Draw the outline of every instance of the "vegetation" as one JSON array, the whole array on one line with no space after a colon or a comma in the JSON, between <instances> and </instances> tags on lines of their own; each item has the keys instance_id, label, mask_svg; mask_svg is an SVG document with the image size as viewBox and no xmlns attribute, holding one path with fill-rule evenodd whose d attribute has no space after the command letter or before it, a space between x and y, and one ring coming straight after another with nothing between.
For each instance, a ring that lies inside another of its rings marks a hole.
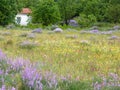
<instances>
[{"instance_id":1,"label":"vegetation","mask_svg":"<svg viewBox=\"0 0 120 90\"><path fill-rule=\"evenodd\" d=\"M0 25L4 26L14 21L14 18L18 10L17 4L16 0L11 0L13 1L7 0L1 0L0 3Z\"/></svg>"},{"instance_id":2,"label":"vegetation","mask_svg":"<svg viewBox=\"0 0 120 90\"><path fill-rule=\"evenodd\" d=\"M120 0L0 0L0 90L120 90L120 48L119 50L120 42L120 24L119 26L120 20ZM32 11L32 23L25 27L20 25L19 27L13 26L14 20L15 15L20 12L22 8L30 8ZM70 24L71 21L75 25ZM5 26L8 25L6 28L1 26Z\"/></svg>"},{"instance_id":3,"label":"vegetation","mask_svg":"<svg viewBox=\"0 0 120 90\"><path fill-rule=\"evenodd\" d=\"M92 21L90 20L89 15L91 18L91 16L95 18L97 22L102 22L119 23L120 21L120 12L119 14L120 1L118 0L113 1L111 0L89 0L91 1L85 0L31 0L11 0L13 1L5 0L1 0L0 3L1 7L0 12L0 25L6 25L13 22L14 18L17 12L20 12L21 8L26 7L30 7L28 8L32 9L33 15L33 23L40 23L44 25L57 24L64 24L68 25L70 19L72 19L76 17L81 18L81 15L85 15L87 17L82 21L86 21L87 18L89 22L90 23L86 22L85 24L91 24ZM81 24L81 23L82 22L78 23Z\"/></svg>"},{"instance_id":4,"label":"vegetation","mask_svg":"<svg viewBox=\"0 0 120 90\"><path fill-rule=\"evenodd\" d=\"M52 0L44 0L46 1L42 0L41 0L37 6L36 6L34 11L33 12L33 22L38 23L42 23L44 25L54 24L60 20L60 14L57 4Z\"/></svg>"},{"instance_id":5,"label":"vegetation","mask_svg":"<svg viewBox=\"0 0 120 90\"><path fill-rule=\"evenodd\" d=\"M43 89L44 90L51 90L51 88L50 84L52 84L52 90L57 90L58 88L61 90L65 89L66 90L98 90L92 88L99 88L100 85L103 89L108 90L116 88L120 89L118 88L120 87L115 85L119 85L119 80L118 78L116 82L115 76L119 78L116 74L120 74L119 69L119 52L120 54L119 45L119 31L99 31L95 30L87 31L64 31L64 33L51 33L51 34L47 31L43 31L43 33L42 34L36 33L35 38L28 38L26 34L24 37L21 37L21 34L26 33L28 34L32 32L28 30L4 30L4 33L1 29L0 34L1 38L5 38L0 41L0 48L4 51L0 53L0 62L1 72L5 72L9 69L10 70L7 75L3 73L2 75L4 76L5 80L4 85L5 83L6 88L16 88L19 90L30 90L29 81L33 80L31 77L35 77L34 82L33 90L35 90L37 80L39 81L37 77L36 77L36 73L40 74L39 79L42 75L42 79L40 79L40 83L39 83ZM21 42L25 42L23 41L30 41L24 44L25 48L20 48ZM104 85L101 83L105 83L104 78L108 79L107 84ZM3 59L1 59L1 58L5 57L3 53L7 54L7 58ZM109 78L110 72L111 73L116 73L112 74L114 77L110 76L112 78ZM55 79L57 83L57 87L56 84L51 81ZM12 56L12 59L8 60L7 64L5 59L11 58ZM12 33L8 35L3 34L6 33ZM35 44L32 44L34 43L38 45L36 46L31 46ZM18 59L18 57L23 58L25 59ZM13 74L14 75L14 79L16 80L13 80ZM31 74L30 77L29 78L29 74ZM64 83L64 80L68 80L66 81ZM113 85L112 87L113 83L115 83L114 86ZM9 67L13 67L14 68L9 68ZM37 69L38 72L36 72L36 69ZM32 69L33 75L31 72ZM30 42L34 42L32 43L28 43ZM55 74L55 77L51 77L54 76ZM29 69L28 67L29 64ZM49 72L48 74L46 73ZM48 76L51 75L53 76ZM98 78L100 77L101 79Z\"/></svg>"}]
</instances>

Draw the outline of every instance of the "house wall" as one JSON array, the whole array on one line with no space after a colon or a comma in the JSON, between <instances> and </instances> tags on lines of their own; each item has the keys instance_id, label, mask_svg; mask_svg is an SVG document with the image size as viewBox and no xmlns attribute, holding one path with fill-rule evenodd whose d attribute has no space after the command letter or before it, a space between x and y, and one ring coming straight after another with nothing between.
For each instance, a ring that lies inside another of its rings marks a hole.
<instances>
[{"instance_id":1,"label":"house wall","mask_svg":"<svg viewBox=\"0 0 120 90\"><path fill-rule=\"evenodd\" d=\"M27 14L17 14L15 18L15 21L16 23L21 25L22 26L27 26L27 25L30 21L31 20L30 16L27 16Z\"/></svg>"}]
</instances>

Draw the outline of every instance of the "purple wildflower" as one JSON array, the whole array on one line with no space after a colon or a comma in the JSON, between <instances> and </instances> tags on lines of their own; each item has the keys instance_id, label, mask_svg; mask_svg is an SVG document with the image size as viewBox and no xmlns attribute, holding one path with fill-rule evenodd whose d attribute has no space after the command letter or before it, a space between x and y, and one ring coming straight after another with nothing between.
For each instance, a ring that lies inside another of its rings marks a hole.
<instances>
[{"instance_id":1,"label":"purple wildflower","mask_svg":"<svg viewBox=\"0 0 120 90\"><path fill-rule=\"evenodd\" d=\"M36 81L36 80L40 80L41 82L42 77L41 76L37 71L35 68L30 67L26 67L23 71L22 73L22 77L23 81L25 81L28 86L33 87Z\"/></svg>"},{"instance_id":2,"label":"purple wildflower","mask_svg":"<svg viewBox=\"0 0 120 90\"><path fill-rule=\"evenodd\" d=\"M0 87L0 90L6 90L6 86L4 85L3 84L1 89Z\"/></svg>"},{"instance_id":3,"label":"purple wildflower","mask_svg":"<svg viewBox=\"0 0 120 90\"><path fill-rule=\"evenodd\" d=\"M0 69L0 75L4 74L3 73L3 70Z\"/></svg>"},{"instance_id":4,"label":"purple wildflower","mask_svg":"<svg viewBox=\"0 0 120 90\"><path fill-rule=\"evenodd\" d=\"M13 86L12 89L12 90L16 90Z\"/></svg>"},{"instance_id":5,"label":"purple wildflower","mask_svg":"<svg viewBox=\"0 0 120 90\"><path fill-rule=\"evenodd\" d=\"M1 60L6 58L6 56L2 51L0 48L0 62Z\"/></svg>"}]
</instances>

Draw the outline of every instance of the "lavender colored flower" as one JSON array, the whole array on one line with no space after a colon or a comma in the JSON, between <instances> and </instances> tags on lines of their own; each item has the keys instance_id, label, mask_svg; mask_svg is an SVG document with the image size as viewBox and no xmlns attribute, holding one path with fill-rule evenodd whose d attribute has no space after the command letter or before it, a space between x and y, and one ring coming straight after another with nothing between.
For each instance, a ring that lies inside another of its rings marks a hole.
<instances>
[{"instance_id":1,"label":"lavender colored flower","mask_svg":"<svg viewBox=\"0 0 120 90\"><path fill-rule=\"evenodd\" d=\"M1 60L6 58L6 56L2 51L0 48L0 62Z\"/></svg>"},{"instance_id":2,"label":"lavender colored flower","mask_svg":"<svg viewBox=\"0 0 120 90\"><path fill-rule=\"evenodd\" d=\"M0 90L6 90L6 86L4 85L2 85L2 88L1 86Z\"/></svg>"},{"instance_id":3,"label":"lavender colored flower","mask_svg":"<svg viewBox=\"0 0 120 90\"><path fill-rule=\"evenodd\" d=\"M2 72L4 71L0 69L0 75L3 75L4 72Z\"/></svg>"},{"instance_id":4,"label":"lavender colored flower","mask_svg":"<svg viewBox=\"0 0 120 90\"><path fill-rule=\"evenodd\" d=\"M45 76L44 77L48 84L48 85L50 88L55 87L58 85L58 81L56 75L51 72L46 72Z\"/></svg>"},{"instance_id":5,"label":"lavender colored flower","mask_svg":"<svg viewBox=\"0 0 120 90\"><path fill-rule=\"evenodd\" d=\"M16 90L13 86L11 90Z\"/></svg>"},{"instance_id":6,"label":"lavender colored flower","mask_svg":"<svg viewBox=\"0 0 120 90\"><path fill-rule=\"evenodd\" d=\"M11 61L9 64L10 64L12 69L16 71L22 70L25 66L26 68L26 65L30 65L30 62L27 60L22 59L24 58L16 58L16 59Z\"/></svg>"},{"instance_id":7,"label":"lavender colored flower","mask_svg":"<svg viewBox=\"0 0 120 90\"><path fill-rule=\"evenodd\" d=\"M31 87L34 87L36 80L40 80L41 82L42 77L37 71L35 68L30 67L26 67L23 71L22 74L22 78L24 82L26 82L27 85Z\"/></svg>"}]
</instances>

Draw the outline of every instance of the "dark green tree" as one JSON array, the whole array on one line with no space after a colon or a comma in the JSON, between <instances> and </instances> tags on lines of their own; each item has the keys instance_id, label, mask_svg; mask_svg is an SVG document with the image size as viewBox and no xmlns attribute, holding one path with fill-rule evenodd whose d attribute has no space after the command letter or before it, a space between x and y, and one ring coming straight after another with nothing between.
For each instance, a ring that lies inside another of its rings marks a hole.
<instances>
[{"instance_id":1,"label":"dark green tree","mask_svg":"<svg viewBox=\"0 0 120 90\"><path fill-rule=\"evenodd\" d=\"M33 11L33 23L43 23L41 24L45 25L53 24L59 21L60 19L60 14L58 6L55 1L54 3L54 1L55 0L41 0L38 5L37 4Z\"/></svg>"},{"instance_id":2,"label":"dark green tree","mask_svg":"<svg viewBox=\"0 0 120 90\"><path fill-rule=\"evenodd\" d=\"M116 4L114 5L109 5L106 11L106 15L105 18L107 22L118 23L120 23L120 4Z\"/></svg>"},{"instance_id":3,"label":"dark green tree","mask_svg":"<svg viewBox=\"0 0 120 90\"><path fill-rule=\"evenodd\" d=\"M58 0L58 3L59 7L62 20L66 23L64 24L68 24L68 22L71 18L75 16L77 7L77 1L79 0Z\"/></svg>"},{"instance_id":4,"label":"dark green tree","mask_svg":"<svg viewBox=\"0 0 120 90\"><path fill-rule=\"evenodd\" d=\"M16 14L19 10L19 9L17 5L17 0L0 0L0 25L4 26L14 21L15 16Z\"/></svg>"}]
</instances>

